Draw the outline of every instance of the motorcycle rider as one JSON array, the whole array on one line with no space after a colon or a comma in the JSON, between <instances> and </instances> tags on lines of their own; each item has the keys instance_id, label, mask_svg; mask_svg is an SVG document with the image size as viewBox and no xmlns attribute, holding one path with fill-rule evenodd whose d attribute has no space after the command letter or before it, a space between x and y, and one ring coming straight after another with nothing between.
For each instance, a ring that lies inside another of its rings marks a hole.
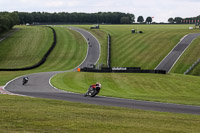
<instances>
[{"instance_id":1,"label":"motorcycle rider","mask_svg":"<svg viewBox=\"0 0 200 133\"><path fill-rule=\"evenodd\" d=\"M23 85L24 85L28 82L29 78L26 76L24 76L23 79Z\"/></svg>"},{"instance_id":2,"label":"motorcycle rider","mask_svg":"<svg viewBox=\"0 0 200 133\"><path fill-rule=\"evenodd\" d=\"M98 94L101 88L101 86L100 82L97 82L96 85L97 94Z\"/></svg>"},{"instance_id":3,"label":"motorcycle rider","mask_svg":"<svg viewBox=\"0 0 200 133\"><path fill-rule=\"evenodd\" d=\"M100 82L96 82L96 84L89 85L91 86L88 88L88 92L83 96L87 96L90 88L92 87L93 89L97 89L95 90L97 91L95 95L96 95L100 92L101 86Z\"/></svg>"}]
</instances>

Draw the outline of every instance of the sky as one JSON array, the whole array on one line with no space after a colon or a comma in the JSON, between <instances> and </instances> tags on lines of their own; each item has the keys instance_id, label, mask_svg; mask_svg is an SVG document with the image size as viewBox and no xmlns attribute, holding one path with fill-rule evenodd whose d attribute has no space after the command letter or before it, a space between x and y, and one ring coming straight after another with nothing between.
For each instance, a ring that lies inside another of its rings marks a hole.
<instances>
[{"instance_id":1,"label":"sky","mask_svg":"<svg viewBox=\"0 0 200 133\"><path fill-rule=\"evenodd\" d=\"M154 17L153 21L156 22L167 22L170 17L180 17L184 18L189 17L195 17L199 15L200 15L200 0L165 0L167 1L159 0L0 0L0 11L6 11L13 12L11 11L28 12L38 12L36 11L45 12L70 12L68 13L75 12L93 13L98 12L118 12L131 13L135 15L136 19L136 21L138 16L143 16L145 20L148 16Z\"/></svg>"}]
</instances>

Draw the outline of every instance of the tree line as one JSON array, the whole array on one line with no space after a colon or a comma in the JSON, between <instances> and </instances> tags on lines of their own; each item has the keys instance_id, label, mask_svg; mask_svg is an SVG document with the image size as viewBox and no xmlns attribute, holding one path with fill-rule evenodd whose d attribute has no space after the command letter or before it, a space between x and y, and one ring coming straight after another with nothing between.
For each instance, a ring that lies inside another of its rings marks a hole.
<instances>
[{"instance_id":1,"label":"tree line","mask_svg":"<svg viewBox=\"0 0 200 133\"><path fill-rule=\"evenodd\" d=\"M153 17L150 17L150 16L146 18L145 22L143 16L139 16L137 20L137 22L141 23L145 23L143 22L150 24L152 23L153 19Z\"/></svg>"},{"instance_id":2,"label":"tree line","mask_svg":"<svg viewBox=\"0 0 200 133\"><path fill-rule=\"evenodd\" d=\"M172 17L168 19L168 22L171 23L184 24L190 24L199 23L200 21L200 15L196 17L183 18L179 17L172 18Z\"/></svg>"},{"instance_id":3,"label":"tree line","mask_svg":"<svg viewBox=\"0 0 200 133\"><path fill-rule=\"evenodd\" d=\"M19 24L28 24L26 23L33 24L63 24L95 24L121 24L130 24L134 22L135 21L135 17L134 14L118 12L108 12L88 13L79 13L73 12L75 13L61 12L57 13L39 12L34 12L30 13L26 12L11 12L13 13L5 12L0 12L0 31L3 31L11 29L14 25Z\"/></svg>"},{"instance_id":4,"label":"tree line","mask_svg":"<svg viewBox=\"0 0 200 133\"><path fill-rule=\"evenodd\" d=\"M10 29L12 29L13 26L19 24L20 20L19 19L18 13L16 12L8 13L10 12L0 12L0 33L4 31L6 31Z\"/></svg>"},{"instance_id":5,"label":"tree line","mask_svg":"<svg viewBox=\"0 0 200 133\"><path fill-rule=\"evenodd\" d=\"M51 24L56 23L77 24L103 24L101 23L110 24L129 24L133 22L134 22L135 17L134 14L125 13L117 12L107 12L89 13L78 13L74 12L74 13L63 12L57 13L39 12L34 12L30 13L24 12L19 12L18 15L20 20L20 24L24 24L29 23L31 24L36 23L47 23Z\"/></svg>"}]
</instances>

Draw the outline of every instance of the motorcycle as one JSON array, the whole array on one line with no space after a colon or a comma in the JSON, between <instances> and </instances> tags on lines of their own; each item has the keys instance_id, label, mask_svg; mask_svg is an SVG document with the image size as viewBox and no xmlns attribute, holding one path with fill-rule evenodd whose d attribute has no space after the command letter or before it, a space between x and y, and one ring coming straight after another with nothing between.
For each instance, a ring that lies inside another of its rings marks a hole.
<instances>
[{"instance_id":1,"label":"motorcycle","mask_svg":"<svg viewBox=\"0 0 200 133\"><path fill-rule=\"evenodd\" d=\"M22 85L23 85L27 84L29 79L27 78L29 77L23 77Z\"/></svg>"},{"instance_id":2,"label":"motorcycle","mask_svg":"<svg viewBox=\"0 0 200 133\"><path fill-rule=\"evenodd\" d=\"M88 89L88 90L84 96L86 97L87 96L93 97L97 95L100 91L100 88L98 87L93 88L91 85Z\"/></svg>"}]
</instances>

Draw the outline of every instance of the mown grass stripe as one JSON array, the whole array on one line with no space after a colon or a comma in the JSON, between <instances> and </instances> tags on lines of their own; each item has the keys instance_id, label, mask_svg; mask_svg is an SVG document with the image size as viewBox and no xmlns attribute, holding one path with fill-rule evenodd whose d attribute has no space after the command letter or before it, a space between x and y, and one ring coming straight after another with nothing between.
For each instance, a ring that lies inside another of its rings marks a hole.
<instances>
[{"instance_id":1,"label":"mown grass stripe","mask_svg":"<svg viewBox=\"0 0 200 133\"><path fill-rule=\"evenodd\" d=\"M118 57L120 58L125 58L123 57L127 55L124 54L126 54L128 50L133 49L139 45L140 44L134 43L136 42L142 38L143 37L135 39L131 37L125 38L126 41L123 41L123 44L125 45L117 45L115 49L117 50L112 52L115 52L113 53L117 52L117 55L122 55L120 56ZM113 44L116 42L111 43ZM118 44L120 44L119 42Z\"/></svg>"},{"instance_id":2,"label":"mown grass stripe","mask_svg":"<svg viewBox=\"0 0 200 133\"><path fill-rule=\"evenodd\" d=\"M86 54L87 45L85 41L80 34L63 27L54 27L56 31L58 34L58 42L57 46L53 52L50 56L47 64L45 64L45 68L46 67L52 71L56 70L67 70L72 69L80 64L84 58Z\"/></svg>"},{"instance_id":3,"label":"mown grass stripe","mask_svg":"<svg viewBox=\"0 0 200 133\"><path fill-rule=\"evenodd\" d=\"M14 63L15 66L16 64L16 66L9 68L10 67L6 68L1 68L0 70L3 71L12 71L27 70L33 69L40 66L41 65L46 61L46 59L53 49L55 47L56 43L56 38L55 34L56 34L53 28L49 27L52 29L54 36L54 41L50 48L47 51L39 60L36 64L34 61L35 60L32 60L31 64L32 63L34 63L33 65L29 66L29 64L25 64L25 67L21 66L22 67L18 66L17 67L17 63L20 61L16 60ZM34 56L28 57L30 56L27 57L26 55L29 54L30 50L29 52L30 49L34 51L38 51L36 50L34 45L26 45L25 49L24 47L25 52L22 53L19 52L14 55L18 57L16 58L17 57L13 57L14 60L21 56L23 57L24 56L24 59L27 60L29 60L27 59L31 60L31 58L32 57ZM15 45L17 44L14 44L14 52L15 51L20 51L20 49L21 48L24 46L20 47L16 47ZM32 42L34 40L32 40L33 38L32 38L28 40ZM12 52L7 55L11 55L12 58ZM38 54L41 55L41 54L42 53ZM37 29L36 32L37 34ZM36 41L37 43L37 38ZM32 58L33 59L34 59L36 58ZM29 36L31 36L30 34ZM25 45L24 43L23 45ZM23 55L24 53L25 55ZM22 52L22 49L21 51ZM37 56L37 53L36 54Z\"/></svg>"},{"instance_id":4,"label":"mown grass stripe","mask_svg":"<svg viewBox=\"0 0 200 133\"><path fill-rule=\"evenodd\" d=\"M200 129L199 125L200 123L200 116L198 115L175 114L169 113L163 113L150 111L146 111L130 109L114 107L110 107L93 105L62 101L43 99L12 96L4 95L0 97L1 104L0 107L1 119L0 124L1 132L46 132L50 133L59 132L79 132L86 133L91 132L91 125L93 128L92 132L98 133L107 132L111 133L132 132L142 133L146 132L150 133L177 132L192 132L197 133Z\"/></svg>"},{"instance_id":5,"label":"mown grass stripe","mask_svg":"<svg viewBox=\"0 0 200 133\"><path fill-rule=\"evenodd\" d=\"M57 36L58 42L55 48L47 59L47 61L41 66L35 69L31 70L15 72L3 72L5 71L0 72L1 77L0 80L0 85L2 86L4 85L10 80L21 75L25 75L26 74L42 72L55 71L62 71L69 70L77 66L81 63L85 56L87 51L87 45L84 39L81 35L66 28L58 27L54 27L54 28L58 34ZM68 57L69 54L73 53L74 50L75 52L77 47L79 48L79 47L83 50L79 50L79 55L77 55L76 60L76 62L74 62L75 59L69 58ZM71 49L71 53L67 52L66 46L67 48L70 43L73 46L79 45L76 47L74 47ZM23 28L30 28L28 27L22 27ZM38 27L32 27L35 28L40 28ZM47 40L50 41L51 41L51 39ZM46 48L49 48L47 45ZM78 42L82 42L81 44ZM21 28L21 27L20 25L19 28ZM59 33L62 32L63 30L63 33ZM19 36L18 34L15 35ZM1 51L0 53L1 55Z\"/></svg>"},{"instance_id":6,"label":"mown grass stripe","mask_svg":"<svg viewBox=\"0 0 200 133\"><path fill-rule=\"evenodd\" d=\"M112 65L115 66L130 66L134 65L135 67L135 63L142 62L137 65L141 65L141 67L145 67L147 69L154 69L159 63L166 55L179 41L182 37L190 32L198 32L195 30L188 30L188 25L122 25L106 26L102 25L100 29L106 32L111 33L112 37L112 45L114 46L112 49ZM141 34L131 34L131 29L136 29L141 30L145 33ZM135 40L142 36L143 37L141 43L140 41L133 41ZM130 44L133 43L137 43L139 47L134 47L134 46ZM152 57L153 59L153 63L151 63ZM132 37L133 38L132 42L130 42ZM128 50L129 53L127 53L127 48ZM135 51L133 52L131 54L131 51ZM146 45L146 48L143 46ZM161 51L159 51L159 47Z\"/></svg>"},{"instance_id":7,"label":"mown grass stripe","mask_svg":"<svg viewBox=\"0 0 200 133\"><path fill-rule=\"evenodd\" d=\"M112 73L96 73L74 72L66 73L55 76L52 80L52 84L56 87L63 90L77 92L81 93L85 93L90 84L92 84L98 81L102 83L102 89L100 95L116 97L133 99L146 100L164 102L183 104L200 105L199 102L200 99L198 95L200 95L200 87L199 78L190 76L178 75L171 74L167 75L143 74L134 74ZM58 79L62 79L61 83Z\"/></svg>"}]
</instances>

